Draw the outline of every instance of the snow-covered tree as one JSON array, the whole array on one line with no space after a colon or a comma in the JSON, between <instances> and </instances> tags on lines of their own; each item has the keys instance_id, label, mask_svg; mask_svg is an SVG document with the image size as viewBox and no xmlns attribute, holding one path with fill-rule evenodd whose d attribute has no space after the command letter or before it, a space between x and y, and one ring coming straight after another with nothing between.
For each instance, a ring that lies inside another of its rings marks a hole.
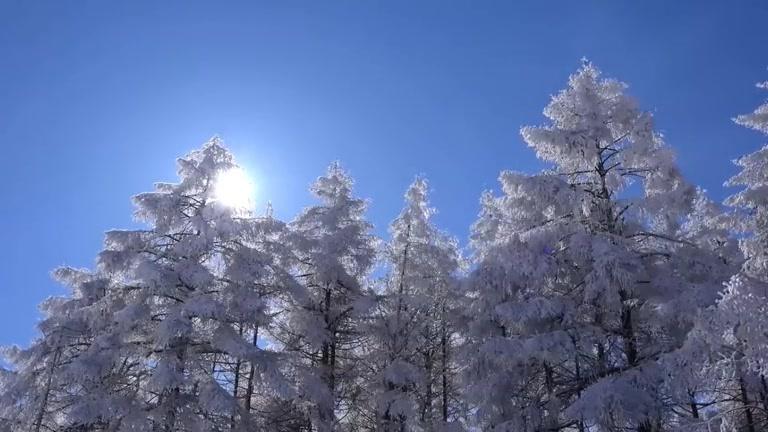
<instances>
[{"instance_id":1,"label":"snow-covered tree","mask_svg":"<svg viewBox=\"0 0 768 432\"><path fill-rule=\"evenodd\" d=\"M268 382L271 390L289 397L291 389L282 378L275 353L264 350L257 345L258 329L268 325L270 318L270 302L279 291L290 289L292 279L279 261L283 252L274 239L283 228L271 217L253 218L248 210L228 205L218 199L216 185L218 177L237 168L230 154L216 138L178 161L180 183L159 183L155 191L135 196L136 217L149 225L148 229L107 232L106 248L99 256L99 267L119 284L125 307L116 314L134 323L129 327L119 326L112 335L114 342L132 350L134 357L141 358L146 377L138 383L137 400L124 410L110 410L111 415L119 417L125 428L158 428L169 431L195 429L234 429L251 422L250 401L256 380Z\"/></svg>"},{"instance_id":2,"label":"snow-covered tree","mask_svg":"<svg viewBox=\"0 0 768 432\"><path fill-rule=\"evenodd\" d=\"M722 395L719 410L724 419L723 427L732 430L759 431L768 426L768 387L765 376L768 372L768 318L768 226L768 145L734 162L741 168L738 173L726 182L727 186L744 188L726 200L726 204L735 210L729 227L740 234L740 247L745 261L740 270L728 283L718 304L716 329L720 345L719 356L713 368L720 378ZM768 103L763 103L753 113L737 116L735 122L768 135ZM767 89L768 83L760 83L758 87Z\"/></svg>"},{"instance_id":3,"label":"snow-covered tree","mask_svg":"<svg viewBox=\"0 0 768 432\"><path fill-rule=\"evenodd\" d=\"M94 382L104 375L113 375L120 372L119 366L101 364L98 360L98 352L109 348L100 346L104 342L99 335L100 321L110 319L110 312L103 307L103 300L109 287L109 280L82 270L62 266L53 273L57 280L71 289L70 296L49 298L40 306L46 317L38 326L40 335L29 348L10 347L5 349L5 356L13 368L13 373L6 373L0 396L0 418L8 425L10 430L28 430L36 432L47 430L59 430L65 427L89 426L94 430L104 425L100 417L90 415L92 405L98 398L104 397L100 403L119 398L119 391L114 388L114 395L100 394L94 390Z\"/></svg>"},{"instance_id":4,"label":"snow-covered tree","mask_svg":"<svg viewBox=\"0 0 768 432\"><path fill-rule=\"evenodd\" d=\"M273 329L274 316L282 312L278 306L284 299L303 289L295 278L291 270L293 256L286 243L287 225L274 218L270 207L265 216L241 220L237 237L222 253L224 263L222 277L223 283L221 292L229 323L238 335L238 340L244 338L261 354L257 362L238 347L217 359L220 365L219 378L230 391L238 406L237 412L231 419L232 427L257 428L264 430L280 430L272 427L281 415L279 407L295 396L295 390L283 376L286 371L275 362L279 358L273 352L262 349Z\"/></svg>"},{"instance_id":5,"label":"snow-covered tree","mask_svg":"<svg viewBox=\"0 0 768 432\"><path fill-rule=\"evenodd\" d=\"M730 283L720 304L721 311L732 313L734 329L734 337L742 341L744 353L750 368L761 373L768 372L768 350L765 332L768 327L766 316L766 292L768 280L768 203L768 147L764 147L735 161L741 170L725 184L745 188L727 199L726 204L735 208L738 212L733 228L745 234L740 244L745 260L742 270ZM740 116L735 119L737 123L768 134L768 103L764 103L752 113ZM766 88L768 83L761 83L759 87Z\"/></svg>"},{"instance_id":6,"label":"snow-covered tree","mask_svg":"<svg viewBox=\"0 0 768 432\"><path fill-rule=\"evenodd\" d=\"M663 398L673 414L668 417L668 426L691 431L700 430L709 431L712 426L712 406L723 401L722 386L723 382L722 371L713 360L721 355L721 344L716 327L715 304L725 282L736 272L743 261L736 241L727 229L729 218L721 206L710 200L703 190L698 190L692 209L679 230L678 238L685 242L679 251L670 256L676 270L692 287L689 296L682 297L679 303L672 305L680 316L689 317L682 321L686 327L692 326L681 348L662 357L660 363L665 371L665 379L662 388Z\"/></svg>"},{"instance_id":7,"label":"snow-covered tree","mask_svg":"<svg viewBox=\"0 0 768 432\"><path fill-rule=\"evenodd\" d=\"M670 151L654 128L651 115L639 110L621 82L602 79L594 66L587 63L570 78L568 88L554 96L544 112L550 122L546 126L522 128L523 140L552 168L534 177L505 171L500 178L504 195L498 198L485 194L481 214L473 230L473 242L479 262L469 284L474 301L468 313L473 319L468 332L468 392L483 426L495 430L554 430L571 427L581 430L658 430L669 419L664 400L664 368L658 359L680 347L694 317L677 309L702 289L693 276L680 274L675 257L696 246L680 236L681 223L692 209L695 190L682 179Z\"/></svg>"},{"instance_id":8,"label":"snow-covered tree","mask_svg":"<svg viewBox=\"0 0 768 432\"><path fill-rule=\"evenodd\" d=\"M335 162L328 169L327 173L316 180L310 189L322 203L305 209L290 225L291 233L290 244L295 257L297 275L304 289L296 291L286 304L286 317L276 336L285 351L292 355L300 394L301 408L309 418L312 430L322 432L336 430L340 427L338 414L344 415L352 409L359 389L357 351L363 336L359 331L360 322L370 306L371 296L363 283L375 259L374 238L370 232L372 227L365 219L366 202L352 195L352 178Z\"/></svg>"},{"instance_id":9,"label":"snow-covered tree","mask_svg":"<svg viewBox=\"0 0 768 432\"><path fill-rule=\"evenodd\" d=\"M391 224L389 242L378 242L365 218L367 203L353 194L353 179L336 162L310 186L318 201L287 224L277 219L269 207L264 215L232 198L222 185L243 173L217 138L178 160L178 183L158 183L153 191L133 197L140 229L108 231L94 271L62 267L53 274L71 293L44 301L38 336L28 348L3 347L0 371L0 432L186 432L199 431L336 432L442 432L464 430L543 432L759 431L768 428L768 146L735 161L741 170L725 184L743 188L720 206L684 180L650 113L640 110L621 82L605 78L587 61L545 108L546 124L521 128L522 139L548 167L533 175L507 171L500 174L501 195L485 191L470 240L473 258L465 275L457 241L435 227L426 179L417 178L406 191L404 208ZM736 119L738 123L768 135L768 102Z\"/></svg>"},{"instance_id":10,"label":"snow-covered tree","mask_svg":"<svg viewBox=\"0 0 768 432\"><path fill-rule=\"evenodd\" d=\"M367 360L373 365L374 373L369 384L372 388L378 430L389 431L418 430L436 430L456 416L456 395L454 345L455 332L449 315L456 303L453 289L459 262L456 242L436 228L431 219L435 211L429 206L427 181L419 177L410 186L405 195L405 207L390 226L391 241L386 245L384 254L388 269L384 292L377 306L371 327L372 348Z\"/></svg>"}]
</instances>

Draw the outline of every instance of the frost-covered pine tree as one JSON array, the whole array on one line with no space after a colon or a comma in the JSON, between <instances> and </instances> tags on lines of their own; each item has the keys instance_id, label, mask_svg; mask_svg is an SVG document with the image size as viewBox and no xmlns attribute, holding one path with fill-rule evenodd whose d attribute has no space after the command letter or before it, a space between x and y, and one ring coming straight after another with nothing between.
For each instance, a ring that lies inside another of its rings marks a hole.
<instances>
[{"instance_id":1,"label":"frost-covered pine tree","mask_svg":"<svg viewBox=\"0 0 768 432\"><path fill-rule=\"evenodd\" d=\"M740 243L743 254L746 260L740 273L730 282L720 306L723 311L730 311L734 319L745 324L734 330L734 336L744 341L744 353L751 369L762 372L768 372L768 352L766 345L765 331L768 327L765 311L760 307L765 307L765 294L768 281L768 207L768 146L735 161L741 170L725 184L745 188L727 199L726 204L737 209L738 214L733 227L746 235ZM764 103L752 113L740 116L735 119L737 123L768 134L768 103ZM759 87L766 88L768 83L762 83Z\"/></svg>"},{"instance_id":2,"label":"frost-covered pine tree","mask_svg":"<svg viewBox=\"0 0 768 432\"><path fill-rule=\"evenodd\" d=\"M304 291L296 291L286 306L286 317L276 336L286 352L292 356L294 372L298 381L300 400L313 431L326 432L340 428L340 419L353 408L360 384L359 379L358 349L362 336L359 331L359 324L370 305L371 298L364 283L375 257L374 239L371 233L371 226L365 219L366 202L352 195L352 178L335 162L328 169L327 173L316 180L310 190L322 203L305 209L290 225L291 233L290 244L296 259L296 269Z\"/></svg>"},{"instance_id":3,"label":"frost-covered pine tree","mask_svg":"<svg viewBox=\"0 0 768 432\"><path fill-rule=\"evenodd\" d=\"M282 378L275 353L264 350L254 343L259 328L268 325L271 316L267 298L279 290L290 287L291 279L279 264L280 251L275 249L271 237L282 228L271 219L255 220L248 210L227 205L217 198L216 183L221 174L237 168L230 154L216 138L178 161L179 184L159 183L155 191L135 196L137 218L147 223L148 229L107 232L106 248L99 256L99 267L117 283L125 305L117 314L133 325L117 327L111 338L134 358L141 359L142 377L136 380L136 400L121 409L110 410L110 415L119 419L123 428L171 431L237 429L247 426L252 421L250 404L255 380L268 383L271 390L290 397L291 388Z\"/></svg>"},{"instance_id":4,"label":"frost-covered pine tree","mask_svg":"<svg viewBox=\"0 0 768 432\"><path fill-rule=\"evenodd\" d=\"M474 258L469 275L460 277L461 260L456 241L434 227L426 180L419 178L406 191L404 208L390 226L391 239L380 248L365 217L366 202L353 194L351 177L335 162L310 188L320 202L306 209L291 224L224 201L217 185L238 167L217 138L178 160L178 183L158 183L153 191L133 197L143 229L109 231L95 271L59 268L53 276L72 290L69 295L45 300L38 338L27 348L12 347L1 350L7 369L0 368L0 432L123 432L259 431L280 432L489 430L494 431L659 432L665 430L758 432L768 425L768 146L735 161L741 170L726 185L744 188L726 201L729 213L684 181L650 114L641 111L620 82L602 78L593 64L585 63L545 108L546 125L521 128L523 140L549 168L535 175L502 172L500 197L486 191L470 237ZM735 122L768 134L767 102ZM368 280L379 250L382 273L378 289Z\"/></svg>"},{"instance_id":5,"label":"frost-covered pine tree","mask_svg":"<svg viewBox=\"0 0 768 432\"><path fill-rule=\"evenodd\" d=\"M726 182L727 186L744 187L741 191L728 198L725 203L735 209L730 228L740 234L740 247L745 261L740 271L728 282L717 308L717 322L721 346L718 360L715 365L721 379L722 395L720 409L724 422L724 428L739 429L751 432L762 430L768 425L768 385L765 378L768 373L768 318L768 225L768 145L735 161L740 168L738 173ZM735 122L768 135L768 103L763 103L753 113L737 116ZM768 83L760 83L757 87L768 88Z\"/></svg>"},{"instance_id":6,"label":"frost-covered pine tree","mask_svg":"<svg viewBox=\"0 0 768 432\"><path fill-rule=\"evenodd\" d=\"M405 207L390 226L391 241L385 246L385 259L389 270L384 291L373 318L372 329L372 349L367 358L375 370L371 380L378 430L387 431L424 430L428 431L442 429L441 425L457 418L454 346L455 333L449 314L456 303L453 289L459 262L456 242L436 228L431 219L435 212L428 202L428 186L425 179L419 178L410 185L405 195Z\"/></svg>"},{"instance_id":7,"label":"frost-covered pine tree","mask_svg":"<svg viewBox=\"0 0 768 432\"><path fill-rule=\"evenodd\" d=\"M287 372L281 365L280 356L273 351L264 349L274 328L274 317L283 312L278 306L283 300L302 288L291 271L293 255L287 244L287 225L275 218L270 206L264 216L241 219L236 239L223 250L222 296L227 315L227 320L238 335L238 342L244 338L259 355L250 356L235 345L229 355L219 355L219 380L224 382L238 406L231 419L232 428L257 428L263 430L281 430L272 426L281 422L285 405L295 397L295 389L283 375Z\"/></svg>"},{"instance_id":8,"label":"frost-covered pine tree","mask_svg":"<svg viewBox=\"0 0 768 432\"><path fill-rule=\"evenodd\" d=\"M99 337L100 321L111 319L109 311L104 308L103 303L109 284L109 280L82 270L62 266L54 272L55 279L69 287L72 293L65 297L51 297L40 306L46 316L37 327L41 335L27 348L9 347L4 350L5 357L13 370L5 372L0 389L0 420L11 430L27 430L36 432L89 426L93 430L106 426L101 418L90 414L92 406L100 397L106 397L97 403L104 403L120 397L119 390L113 389L115 394L99 394L94 388L100 372L111 377L120 372L119 366L100 364L98 353L109 349Z\"/></svg>"},{"instance_id":9,"label":"frost-covered pine tree","mask_svg":"<svg viewBox=\"0 0 768 432\"><path fill-rule=\"evenodd\" d=\"M483 430L510 431L537 431L560 425L559 416L564 404L557 396L551 364L568 363L571 350L575 355L576 342L560 324L568 318L568 299L562 298L558 292L549 292L542 283L548 275L556 276L558 272L557 263L545 250L540 253L518 236L492 241L493 235L483 229L493 227L502 215L497 212L499 202L491 202L489 195L484 195L485 205L479 221L475 225L473 242L477 259L476 266L466 282L469 293L469 307L465 312L469 322L465 338L465 395L469 403L475 407L475 421ZM581 380L578 357L574 355L574 380Z\"/></svg>"},{"instance_id":10,"label":"frost-covered pine tree","mask_svg":"<svg viewBox=\"0 0 768 432\"><path fill-rule=\"evenodd\" d=\"M468 284L473 302L468 313L473 318L468 333L468 394L483 427L494 430L529 431L571 428L581 430L659 430L670 415L664 401L664 368L658 360L681 346L693 318L677 310L702 287L677 271L674 256L696 246L679 236L680 223L691 210L695 190L681 178L671 152L653 127L651 115L639 110L621 82L603 79L595 66L587 63L570 78L568 87L554 96L544 112L550 123L541 127L523 127L523 140L552 168L535 176L506 172L501 175L503 197L483 196L481 215L473 230L473 242L479 262Z\"/></svg>"},{"instance_id":11,"label":"frost-covered pine tree","mask_svg":"<svg viewBox=\"0 0 768 432\"><path fill-rule=\"evenodd\" d=\"M659 364L666 370L662 396L673 413L667 420L668 428L709 431L712 426L712 407L720 402L723 381L720 366L712 360L721 356L721 343L716 326L715 304L724 284L736 272L743 261L737 243L727 228L729 218L721 206L709 199L703 190L698 190L692 209L679 230L678 239L684 242L683 247L670 257L678 274L695 287L683 301L675 306L679 315L684 318L681 322L691 327L681 348L662 357Z\"/></svg>"}]
</instances>

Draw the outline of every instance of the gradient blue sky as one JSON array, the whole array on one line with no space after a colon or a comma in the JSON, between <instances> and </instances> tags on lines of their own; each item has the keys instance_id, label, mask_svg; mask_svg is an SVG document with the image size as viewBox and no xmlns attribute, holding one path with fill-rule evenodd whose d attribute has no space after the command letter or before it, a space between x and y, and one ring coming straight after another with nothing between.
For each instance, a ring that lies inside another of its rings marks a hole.
<instances>
[{"instance_id":1,"label":"gradient blue sky","mask_svg":"<svg viewBox=\"0 0 768 432\"><path fill-rule=\"evenodd\" d=\"M65 292L49 279L49 270L61 264L91 267L106 229L134 226L130 196L149 189L155 181L175 179L175 158L219 134L260 186L258 201L272 200L280 217L290 218L311 201L305 187L333 160L340 159L356 178L358 194L372 199L369 214L381 235L399 210L404 189L418 172L430 178L439 224L463 240L477 213L480 191L494 187L500 169L535 171L541 167L519 138L520 125L542 123L542 109L586 55L608 75L626 81L644 108L654 111L658 126L677 151L684 174L720 200L727 194L721 183L735 171L728 160L761 146L763 138L731 123L731 116L750 111L766 97L753 84L768 79L768 1L357 1L193 2L19 1L0 0L0 184L4 185L0 209L0 344L26 343L35 335L36 305L47 296Z\"/></svg>"}]
</instances>

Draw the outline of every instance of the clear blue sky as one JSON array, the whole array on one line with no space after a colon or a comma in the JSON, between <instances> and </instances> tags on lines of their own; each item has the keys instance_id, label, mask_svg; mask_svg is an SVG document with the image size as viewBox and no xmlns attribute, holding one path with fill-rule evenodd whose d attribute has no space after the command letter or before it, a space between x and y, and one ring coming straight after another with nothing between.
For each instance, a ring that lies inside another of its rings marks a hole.
<instances>
[{"instance_id":1,"label":"clear blue sky","mask_svg":"<svg viewBox=\"0 0 768 432\"><path fill-rule=\"evenodd\" d=\"M356 178L358 194L372 199L369 215L381 235L401 206L403 190L417 173L430 178L440 225L463 240L477 213L480 191L494 187L500 169L531 171L541 168L518 135L520 125L542 123L542 109L586 55L609 75L626 81L644 108L654 111L658 127L676 149L685 175L721 200L726 194L720 184L735 171L728 161L763 144L760 136L730 123L731 116L752 110L764 97L753 83L768 79L768 1L359 1L191 2L19 1L0 0L0 184L4 185L0 209L0 344L26 343L35 335L36 305L47 296L65 291L49 280L49 270L59 265L92 266L105 229L134 226L130 196L150 189L154 181L175 179L174 159L218 133L259 183L259 201L272 200L280 217L290 218L311 201L305 187L333 160L340 159Z\"/></svg>"}]
</instances>

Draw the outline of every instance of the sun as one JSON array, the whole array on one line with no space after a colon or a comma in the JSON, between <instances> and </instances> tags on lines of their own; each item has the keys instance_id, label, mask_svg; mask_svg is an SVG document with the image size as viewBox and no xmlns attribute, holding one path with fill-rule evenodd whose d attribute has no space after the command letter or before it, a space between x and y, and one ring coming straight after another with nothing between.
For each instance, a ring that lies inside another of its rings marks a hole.
<instances>
[{"instance_id":1,"label":"sun","mask_svg":"<svg viewBox=\"0 0 768 432\"><path fill-rule=\"evenodd\" d=\"M217 175L214 188L214 198L221 203L229 207L239 209L252 209L254 202L254 198L256 189L254 183L242 169L236 167L221 172Z\"/></svg>"}]
</instances>

